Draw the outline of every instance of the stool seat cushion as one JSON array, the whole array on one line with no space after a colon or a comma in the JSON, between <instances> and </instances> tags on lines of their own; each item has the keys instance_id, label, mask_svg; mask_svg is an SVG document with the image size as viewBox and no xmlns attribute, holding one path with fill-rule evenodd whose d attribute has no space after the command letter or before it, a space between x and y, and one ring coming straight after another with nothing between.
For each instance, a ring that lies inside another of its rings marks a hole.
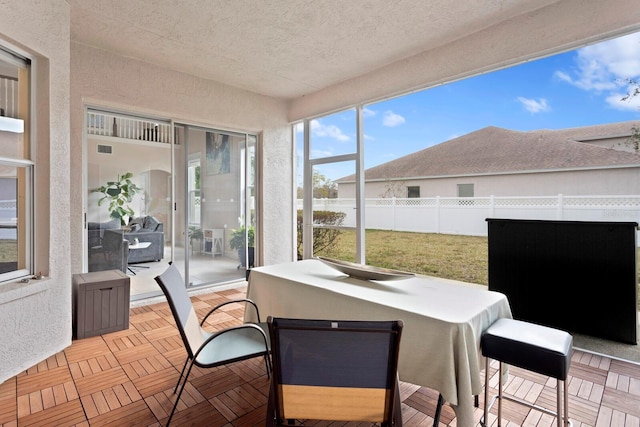
<instances>
[{"instance_id":1,"label":"stool seat cushion","mask_svg":"<svg viewBox=\"0 0 640 427\"><path fill-rule=\"evenodd\" d=\"M568 375L571 359L573 337L568 333L561 330L514 319L501 318L492 324L481 336L481 348L483 356L564 381Z\"/></svg>"}]
</instances>

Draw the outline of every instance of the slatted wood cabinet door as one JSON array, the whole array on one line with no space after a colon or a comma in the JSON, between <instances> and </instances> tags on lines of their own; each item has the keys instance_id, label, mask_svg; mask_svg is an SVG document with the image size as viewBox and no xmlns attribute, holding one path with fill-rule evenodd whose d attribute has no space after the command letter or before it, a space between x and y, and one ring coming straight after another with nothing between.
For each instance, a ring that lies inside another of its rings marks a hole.
<instances>
[{"instance_id":1,"label":"slatted wood cabinet door","mask_svg":"<svg viewBox=\"0 0 640 427\"><path fill-rule=\"evenodd\" d=\"M109 270L72 275L74 308L73 325L75 338L80 339L112 332L129 328L130 292L130 278L120 270Z\"/></svg>"}]
</instances>

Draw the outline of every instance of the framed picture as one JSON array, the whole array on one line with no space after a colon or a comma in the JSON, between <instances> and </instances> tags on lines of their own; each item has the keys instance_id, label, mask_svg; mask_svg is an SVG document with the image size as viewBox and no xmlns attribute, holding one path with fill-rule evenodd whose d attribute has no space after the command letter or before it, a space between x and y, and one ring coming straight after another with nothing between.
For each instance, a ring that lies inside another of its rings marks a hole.
<instances>
[{"instance_id":1,"label":"framed picture","mask_svg":"<svg viewBox=\"0 0 640 427\"><path fill-rule=\"evenodd\" d=\"M207 175L217 175L230 173L230 148L229 135L209 132L206 132L206 167Z\"/></svg>"}]
</instances>

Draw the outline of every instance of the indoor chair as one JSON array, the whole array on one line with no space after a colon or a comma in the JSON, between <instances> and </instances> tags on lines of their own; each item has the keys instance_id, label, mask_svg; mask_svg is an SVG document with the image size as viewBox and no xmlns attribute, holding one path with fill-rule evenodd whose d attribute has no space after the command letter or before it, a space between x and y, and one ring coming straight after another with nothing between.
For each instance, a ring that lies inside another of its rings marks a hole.
<instances>
[{"instance_id":1,"label":"indoor chair","mask_svg":"<svg viewBox=\"0 0 640 427\"><path fill-rule=\"evenodd\" d=\"M123 236L123 231L120 229L105 229L103 234L101 249L103 253L104 260L100 268L94 271L117 269L126 274L128 270L129 243Z\"/></svg>"},{"instance_id":2,"label":"indoor chair","mask_svg":"<svg viewBox=\"0 0 640 427\"><path fill-rule=\"evenodd\" d=\"M270 377L269 342L266 324L260 324L260 318L257 306L249 299L240 299L226 302L215 307L208 312L200 322L187 292L184 281L179 271L174 265L170 265L163 273L155 278L167 299L186 350L187 356L174 391L177 395L166 426L170 424L190 373L194 365L201 368L210 368L261 356L264 357L267 376ZM259 323L247 323L212 332L207 331L202 327L207 318L218 309L227 304L245 302L245 308L252 307L256 310L256 317Z\"/></svg>"},{"instance_id":3,"label":"indoor chair","mask_svg":"<svg viewBox=\"0 0 640 427\"><path fill-rule=\"evenodd\" d=\"M402 426L402 421L397 371L399 347L403 325L403 321L346 321L276 318L269 316L267 322L271 339L273 372L266 418L266 426L297 425L305 420L352 421L376 423L381 426Z\"/></svg>"}]
</instances>

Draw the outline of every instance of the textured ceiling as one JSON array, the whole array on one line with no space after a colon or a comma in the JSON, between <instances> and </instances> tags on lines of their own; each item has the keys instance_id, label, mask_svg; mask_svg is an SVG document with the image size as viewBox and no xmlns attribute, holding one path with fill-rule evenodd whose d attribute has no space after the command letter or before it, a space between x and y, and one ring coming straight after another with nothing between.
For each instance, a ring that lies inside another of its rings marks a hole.
<instances>
[{"instance_id":1,"label":"textured ceiling","mask_svg":"<svg viewBox=\"0 0 640 427\"><path fill-rule=\"evenodd\" d=\"M67 0L71 8L71 41L88 45L269 96L291 99L315 92L453 41L519 15L529 13L559 0L552 0L302 0Z\"/></svg>"}]
</instances>

